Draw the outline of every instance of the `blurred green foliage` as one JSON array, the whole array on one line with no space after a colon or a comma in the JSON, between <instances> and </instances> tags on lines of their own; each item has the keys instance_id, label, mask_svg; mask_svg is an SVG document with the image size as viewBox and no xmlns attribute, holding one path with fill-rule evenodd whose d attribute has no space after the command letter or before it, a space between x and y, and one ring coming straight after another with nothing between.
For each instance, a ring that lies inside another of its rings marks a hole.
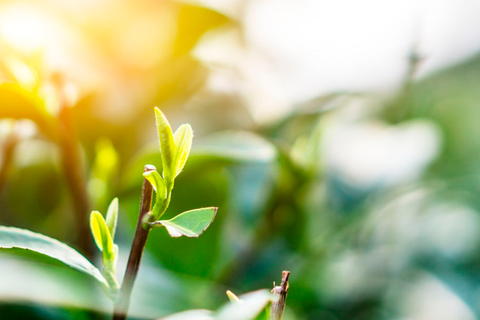
<instances>
[{"instance_id":1,"label":"blurred green foliage","mask_svg":"<svg viewBox=\"0 0 480 320\"><path fill-rule=\"evenodd\" d=\"M190 309L218 309L226 300L225 289L240 293L271 287L272 281L278 281L282 270L292 271L285 320L407 319L475 319L480 317L478 286L480 259L480 197L480 133L477 83L480 79L480 56L417 81L413 81L387 99L367 93L340 93L319 97L296 107L292 113L275 123L259 124L253 122L245 102L233 95L210 92L206 86L208 68L190 54L197 41L209 30L232 22L224 16L211 10L190 5L168 2L175 10L176 35L171 55L150 70L118 71L124 76L149 88L125 110L110 110L104 106L100 89L81 96L72 108L92 208L105 213L110 198L119 197L120 205L117 239L120 252L119 274L123 271L137 219L144 164L152 164L162 171L152 111L155 105L164 111L174 127L187 121L196 129L191 156L176 183L166 219L189 209L214 205L219 207L215 221L201 237L172 239L164 229L151 234L132 300L132 319L152 319ZM40 109L42 98L35 89L23 88L19 80L7 77L8 84L0 85L0 114L2 125L14 119L19 131L10 166L0 176L0 224L20 227L40 232L78 247L72 199L66 184L57 142L58 125L56 112ZM0 265L0 313L3 319L103 319L108 311L100 293L88 280L65 269L53 269L28 261L2 255ZM369 121L375 121L375 133L358 146L357 153L349 153L349 141L371 129ZM6 142L16 130L0 130L0 157L4 158ZM342 123L345 116L359 113L353 106L359 101L365 105L358 118ZM447 305L450 318L440 318L435 312L439 305ZM362 167L363 155L371 155L374 165ZM436 149L423 160L416 156L429 148ZM432 136L439 141L437 150L425 136ZM411 152L409 146L425 140L425 144ZM35 134L23 134L25 127L36 127ZM49 81L39 77L39 85ZM11 96L11 88L20 95Z\"/></svg>"}]
</instances>

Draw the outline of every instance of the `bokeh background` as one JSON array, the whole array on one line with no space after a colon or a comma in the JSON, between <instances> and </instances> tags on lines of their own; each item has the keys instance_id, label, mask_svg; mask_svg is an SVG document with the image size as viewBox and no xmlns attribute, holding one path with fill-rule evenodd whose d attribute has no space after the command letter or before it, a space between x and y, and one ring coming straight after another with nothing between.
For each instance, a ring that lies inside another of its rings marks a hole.
<instances>
[{"instance_id":1,"label":"bokeh background","mask_svg":"<svg viewBox=\"0 0 480 320\"><path fill-rule=\"evenodd\" d=\"M195 207L216 206L220 208L212 226L198 239L171 239L164 230L152 231L132 299L131 319L153 319L189 309L215 309L227 301L226 288L238 294L272 286L273 280L279 282L282 270L292 271L285 320L471 320L480 319L480 2L473 0L408 1L354 0L228 0L171 1L84 0L0 1L0 7L0 224L35 230L68 243L101 264L86 223L91 209L104 212L112 197L120 197L120 218L116 241L120 245L119 278L124 269L138 213L144 164L161 165L152 107L157 106L168 116L173 128L189 122L195 130L194 148L183 173L178 177L167 217ZM71 270L44 265L2 253L0 257L0 319L107 319L111 307L94 283Z\"/></svg>"}]
</instances>

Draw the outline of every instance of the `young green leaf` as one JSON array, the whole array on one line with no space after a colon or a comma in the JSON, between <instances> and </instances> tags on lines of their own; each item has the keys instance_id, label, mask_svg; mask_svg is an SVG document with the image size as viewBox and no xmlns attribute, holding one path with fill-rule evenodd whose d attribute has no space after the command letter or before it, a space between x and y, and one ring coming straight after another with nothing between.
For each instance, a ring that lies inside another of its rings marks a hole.
<instances>
[{"instance_id":1,"label":"young green leaf","mask_svg":"<svg viewBox=\"0 0 480 320\"><path fill-rule=\"evenodd\" d=\"M111 257L113 253L113 242L109 232L105 221L102 215L97 211L92 211L90 218L90 225L92 233L96 244L100 251L104 252L107 257Z\"/></svg>"},{"instance_id":2,"label":"young green leaf","mask_svg":"<svg viewBox=\"0 0 480 320\"><path fill-rule=\"evenodd\" d=\"M164 180L162 178L159 173L155 170L151 171L144 172L143 176L151 183L158 196L160 196L161 200L166 198L166 189Z\"/></svg>"},{"instance_id":3,"label":"young green leaf","mask_svg":"<svg viewBox=\"0 0 480 320\"><path fill-rule=\"evenodd\" d=\"M118 198L114 198L110 204L107 211L106 218L106 224L110 233L113 242L113 240L115 235L118 217L118 206L119 208Z\"/></svg>"},{"instance_id":4,"label":"young green leaf","mask_svg":"<svg viewBox=\"0 0 480 320\"><path fill-rule=\"evenodd\" d=\"M101 272L94 266L82 255L78 251L59 241L41 234L18 228L0 226L0 249L12 251L48 264L56 264L60 263L69 267L83 274L85 274L95 279L102 287L106 293L110 293L110 288Z\"/></svg>"},{"instance_id":5,"label":"young green leaf","mask_svg":"<svg viewBox=\"0 0 480 320\"><path fill-rule=\"evenodd\" d=\"M174 139L177 150L176 151L175 164L176 162L175 173L175 178L182 171L184 167L191 149L193 136L193 130L189 124L185 124L180 126L174 134Z\"/></svg>"},{"instance_id":6,"label":"young green leaf","mask_svg":"<svg viewBox=\"0 0 480 320\"><path fill-rule=\"evenodd\" d=\"M164 173L164 178L167 184L173 182L175 170L175 155L176 149L171 128L169 122L161 111L157 108L154 108L155 112L157 129L158 133Z\"/></svg>"},{"instance_id":7,"label":"young green leaf","mask_svg":"<svg viewBox=\"0 0 480 320\"><path fill-rule=\"evenodd\" d=\"M217 211L217 207L210 207L206 208L202 208L188 211L184 212L169 220L160 220L153 223L153 226L165 226L171 237L179 237L183 235L190 237L197 237L203 233L213 221L215 217Z\"/></svg>"}]
</instances>

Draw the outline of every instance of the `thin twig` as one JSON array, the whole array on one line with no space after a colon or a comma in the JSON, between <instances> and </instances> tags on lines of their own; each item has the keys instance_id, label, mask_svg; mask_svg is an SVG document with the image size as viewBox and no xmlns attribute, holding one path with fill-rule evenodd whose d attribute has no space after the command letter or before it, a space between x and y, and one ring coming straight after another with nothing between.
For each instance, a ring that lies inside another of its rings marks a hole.
<instances>
[{"instance_id":1,"label":"thin twig","mask_svg":"<svg viewBox=\"0 0 480 320\"><path fill-rule=\"evenodd\" d=\"M274 297L271 305L270 314L270 320L282 320L286 303L286 299L289 287L288 280L289 280L290 272L288 271L282 271L282 281L280 286L275 286L272 290Z\"/></svg>"},{"instance_id":2,"label":"thin twig","mask_svg":"<svg viewBox=\"0 0 480 320\"><path fill-rule=\"evenodd\" d=\"M136 278L139 270L140 264L146 243L151 228L145 229L143 226L144 217L151 211L153 188L148 180L144 179L142 192L141 205L138 220L127 266L123 282L120 290L120 294L114 308L113 320L126 320L130 303L130 299L134 284ZM144 171L146 172L155 170L154 165L146 165Z\"/></svg>"}]
</instances>

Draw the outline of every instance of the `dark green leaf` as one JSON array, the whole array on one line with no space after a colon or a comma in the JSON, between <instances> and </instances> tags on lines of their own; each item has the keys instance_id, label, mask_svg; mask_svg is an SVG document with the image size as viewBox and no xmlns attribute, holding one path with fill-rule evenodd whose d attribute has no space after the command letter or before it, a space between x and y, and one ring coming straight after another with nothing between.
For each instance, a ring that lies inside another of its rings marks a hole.
<instances>
[{"instance_id":1,"label":"dark green leaf","mask_svg":"<svg viewBox=\"0 0 480 320\"><path fill-rule=\"evenodd\" d=\"M82 255L74 249L59 241L37 233L18 228L0 226L0 249L6 250L11 249L20 249L25 250L25 255L29 256L44 262L49 261L43 258L45 256L53 259L79 272L90 276L97 280L104 290L109 293L109 287L105 279L99 270L94 266Z\"/></svg>"}]
</instances>

